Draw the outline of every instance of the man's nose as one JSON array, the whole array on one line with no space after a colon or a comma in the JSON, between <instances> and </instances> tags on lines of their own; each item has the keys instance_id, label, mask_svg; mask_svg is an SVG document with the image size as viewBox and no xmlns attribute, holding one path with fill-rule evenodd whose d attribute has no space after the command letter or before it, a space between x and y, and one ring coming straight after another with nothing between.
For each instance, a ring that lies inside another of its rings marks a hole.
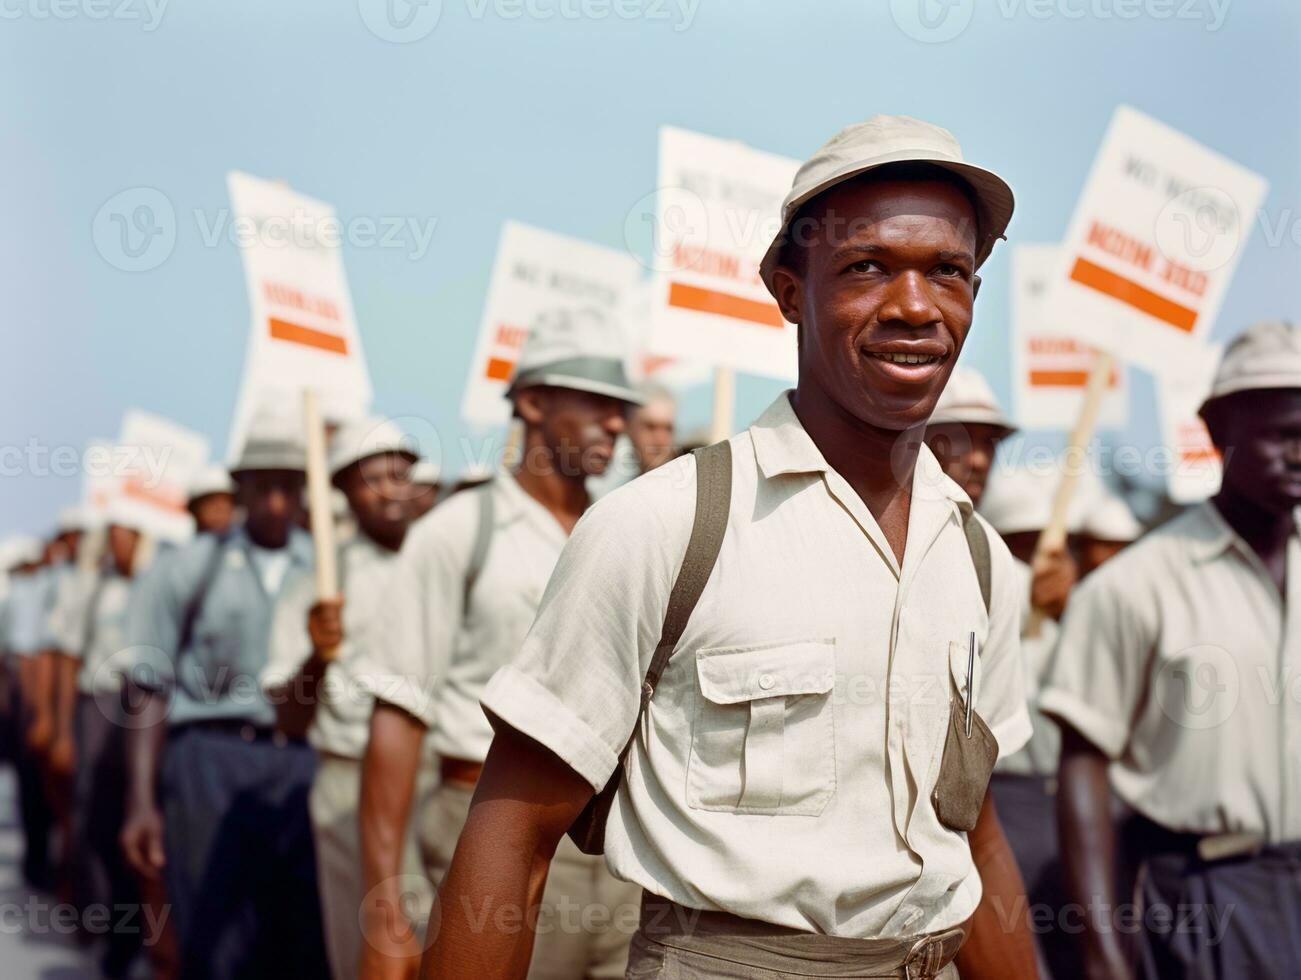
<instances>
[{"instance_id":1,"label":"man's nose","mask_svg":"<svg viewBox=\"0 0 1301 980\"><path fill-rule=\"evenodd\" d=\"M902 322L914 327L922 327L942 320L942 314L932 298L930 287L924 274L915 270L909 270L894 277L887 286L885 298L880 309L879 319L884 322Z\"/></svg>"}]
</instances>

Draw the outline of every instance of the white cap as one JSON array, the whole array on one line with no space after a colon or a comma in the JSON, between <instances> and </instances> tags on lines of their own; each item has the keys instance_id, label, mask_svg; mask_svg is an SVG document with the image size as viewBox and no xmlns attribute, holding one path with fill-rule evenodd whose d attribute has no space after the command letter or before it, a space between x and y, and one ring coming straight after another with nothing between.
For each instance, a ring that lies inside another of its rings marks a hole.
<instances>
[{"instance_id":1,"label":"white cap","mask_svg":"<svg viewBox=\"0 0 1301 980\"><path fill-rule=\"evenodd\" d=\"M461 485L471 485L486 482L494 477L494 469L487 465L476 463L469 463L459 475L456 482Z\"/></svg>"},{"instance_id":2,"label":"white cap","mask_svg":"<svg viewBox=\"0 0 1301 980\"><path fill-rule=\"evenodd\" d=\"M121 495L115 495L104 508L104 521L106 525L114 525L143 533L150 531L152 515L148 506L138 504Z\"/></svg>"},{"instance_id":3,"label":"white cap","mask_svg":"<svg viewBox=\"0 0 1301 980\"><path fill-rule=\"evenodd\" d=\"M878 115L840 130L799 168L781 208L782 225L762 261L759 272L768 289L773 292L772 273L776 267L789 225L802 205L818 195L854 177L889 163L929 163L957 174L973 189L981 238L977 243L975 263L978 268L988 257L996 241L1002 238L1013 213L1014 200L1011 188L996 173L964 162L960 145L950 132L932 124L906 116Z\"/></svg>"},{"instance_id":4,"label":"white cap","mask_svg":"<svg viewBox=\"0 0 1301 980\"><path fill-rule=\"evenodd\" d=\"M1061 465L1046 465L1041 462L1034 466L995 466L990 474L989 480L981 499L978 511L1000 535L1043 530L1050 521L1054 495L1062 477ZM1068 516L1068 530L1074 532L1080 525L1080 514L1085 503L1077 493Z\"/></svg>"},{"instance_id":5,"label":"white cap","mask_svg":"<svg viewBox=\"0 0 1301 980\"><path fill-rule=\"evenodd\" d=\"M331 444L329 463L330 476L333 481L351 465L375 455L397 453L405 456L412 461L417 460L417 454L411 447L413 442L405 436L395 423L380 417L368 417L347 422L335 434Z\"/></svg>"},{"instance_id":6,"label":"white cap","mask_svg":"<svg viewBox=\"0 0 1301 980\"><path fill-rule=\"evenodd\" d=\"M413 465L410 472L410 482L417 485L432 486L439 484L440 480L440 470L438 465L430 459L419 459Z\"/></svg>"},{"instance_id":7,"label":"white cap","mask_svg":"<svg viewBox=\"0 0 1301 980\"><path fill-rule=\"evenodd\" d=\"M959 366L954 369L937 402L928 424L935 425L952 423L967 424L983 424L1003 428L1008 435L1016 431L1016 427L1003 411L986 379L975 369Z\"/></svg>"},{"instance_id":8,"label":"white cap","mask_svg":"<svg viewBox=\"0 0 1301 980\"><path fill-rule=\"evenodd\" d=\"M545 312L537 318L521 351L507 395L511 396L527 387L542 386L560 387L612 397L634 404L641 404L641 397L628 380L625 364L627 350L623 332L613 318L595 307L559 307Z\"/></svg>"},{"instance_id":9,"label":"white cap","mask_svg":"<svg viewBox=\"0 0 1301 980\"><path fill-rule=\"evenodd\" d=\"M230 468L231 474L236 476L243 471L269 470L293 470L304 471L306 467L306 457L301 420L288 412L263 411L254 416L248 428L246 439L238 460Z\"/></svg>"},{"instance_id":10,"label":"white cap","mask_svg":"<svg viewBox=\"0 0 1301 980\"><path fill-rule=\"evenodd\" d=\"M0 544L0 559L3 563L0 571L5 571L17 565L39 562L44 554L44 543L38 538L28 535L14 535L4 539Z\"/></svg>"},{"instance_id":11,"label":"white cap","mask_svg":"<svg viewBox=\"0 0 1301 980\"><path fill-rule=\"evenodd\" d=\"M1213 400L1240 391L1260 389L1301 388L1301 328L1280 320L1255 323L1226 346L1214 378L1211 391L1202 407Z\"/></svg>"},{"instance_id":12,"label":"white cap","mask_svg":"<svg viewBox=\"0 0 1301 980\"><path fill-rule=\"evenodd\" d=\"M228 471L220 465L212 464L200 469L191 480L187 487L187 500L191 502L205 496L218 493L232 494L236 493L236 487Z\"/></svg>"},{"instance_id":13,"label":"white cap","mask_svg":"<svg viewBox=\"0 0 1301 980\"><path fill-rule=\"evenodd\" d=\"M1123 542L1132 542L1142 535L1144 529L1123 498L1106 489L1092 501L1086 512L1079 531L1083 534L1100 541Z\"/></svg>"}]
</instances>

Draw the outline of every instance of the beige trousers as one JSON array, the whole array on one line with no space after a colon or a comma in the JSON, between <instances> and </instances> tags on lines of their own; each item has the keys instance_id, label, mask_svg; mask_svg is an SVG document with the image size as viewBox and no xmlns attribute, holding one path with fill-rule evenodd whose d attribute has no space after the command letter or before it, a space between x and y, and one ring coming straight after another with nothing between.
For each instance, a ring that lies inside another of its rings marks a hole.
<instances>
[{"instance_id":1,"label":"beige trousers","mask_svg":"<svg viewBox=\"0 0 1301 980\"><path fill-rule=\"evenodd\" d=\"M614 878L606 868L604 858L582 854L567 836L558 847L551 866L539 916L529 980L600 980L625 977L629 941L638 926L641 887ZM460 833L467 819L473 788L455 783L444 783L434 793L430 805L423 811L423 825L419 834L430 879L437 884L448 869ZM517 924L520 917L503 914L500 922ZM484 909L491 922L496 911Z\"/></svg>"},{"instance_id":2,"label":"beige trousers","mask_svg":"<svg viewBox=\"0 0 1301 980\"><path fill-rule=\"evenodd\" d=\"M333 980L354 980L364 942L359 914L364 896L359 828L361 761L322 753L309 797L309 811L314 837L325 941ZM403 859L403 911L422 934L433 902L433 888L428 883L413 832L409 836ZM432 790L431 766L422 765L413 803L413 825L418 823L420 812L428 805Z\"/></svg>"}]
</instances>

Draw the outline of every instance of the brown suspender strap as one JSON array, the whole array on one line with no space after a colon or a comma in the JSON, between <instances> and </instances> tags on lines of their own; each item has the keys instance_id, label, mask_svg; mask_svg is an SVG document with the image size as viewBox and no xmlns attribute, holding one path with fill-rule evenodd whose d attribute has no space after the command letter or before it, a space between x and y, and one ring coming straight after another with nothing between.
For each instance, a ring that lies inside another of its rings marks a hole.
<instances>
[{"instance_id":1,"label":"brown suspender strap","mask_svg":"<svg viewBox=\"0 0 1301 980\"><path fill-rule=\"evenodd\" d=\"M696 503L693 527L683 561L671 591L659 640L644 679L638 713L628 740L620 754L615 770L601 791L594 795L567 833L582 852L594 855L603 853L606 822L623 775L624 764L642 716L713 571L727 527L731 500L732 460L730 443L724 441L695 451L697 478Z\"/></svg>"},{"instance_id":2,"label":"brown suspender strap","mask_svg":"<svg viewBox=\"0 0 1301 980\"><path fill-rule=\"evenodd\" d=\"M962 522L970 553L976 573L983 602L987 613L991 610L992 582L992 562L990 546L985 528L973 512L963 513Z\"/></svg>"}]
</instances>

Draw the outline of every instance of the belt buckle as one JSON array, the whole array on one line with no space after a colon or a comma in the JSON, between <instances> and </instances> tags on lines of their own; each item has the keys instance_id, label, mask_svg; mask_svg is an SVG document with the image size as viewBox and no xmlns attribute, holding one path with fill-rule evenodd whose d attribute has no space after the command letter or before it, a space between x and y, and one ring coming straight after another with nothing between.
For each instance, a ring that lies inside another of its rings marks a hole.
<instances>
[{"instance_id":1,"label":"belt buckle","mask_svg":"<svg viewBox=\"0 0 1301 980\"><path fill-rule=\"evenodd\" d=\"M939 936L926 936L916 942L909 952L905 960L905 980L933 980L943 964L944 952L944 943Z\"/></svg>"}]
</instances>

